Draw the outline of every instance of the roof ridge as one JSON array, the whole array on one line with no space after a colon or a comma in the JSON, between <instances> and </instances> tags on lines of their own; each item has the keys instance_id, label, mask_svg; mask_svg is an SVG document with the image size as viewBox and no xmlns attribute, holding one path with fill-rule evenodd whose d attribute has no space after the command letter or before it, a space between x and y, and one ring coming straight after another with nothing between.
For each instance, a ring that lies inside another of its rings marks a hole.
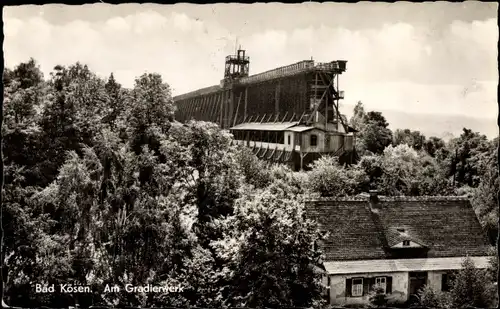
<instances>
[{"instance_id":1,"label":"roof ridge","mask_svg":"<svg viewBox=\"0 0 500 309\"><path fill-rule=\"evenodd\" d=\"M388 202L395 201L393 202L400 201L460 201L469 201L469 198L465 196L389 196L379 195L378 197L380 201L384 201ZM346 197L325 197L311 198L306 200L306 202L332 201L354 201L352 202L359 201L368 201L368 196L348 196Z\"/></svg>"}]
</instances>

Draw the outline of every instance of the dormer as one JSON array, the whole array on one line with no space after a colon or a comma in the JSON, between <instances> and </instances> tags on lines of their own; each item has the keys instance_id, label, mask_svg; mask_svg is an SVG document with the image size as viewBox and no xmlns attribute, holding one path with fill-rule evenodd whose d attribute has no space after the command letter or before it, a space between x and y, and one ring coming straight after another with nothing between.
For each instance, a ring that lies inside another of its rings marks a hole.
<instances>
[{"instance_id":1,"label":"dormer","mask_svg":"<svg viewBox=\"0 0 500 309\"><path fill-rule=\"evenodd\" d=\"M428 248L426 244L420 240L415 230L410 227L406 226L398 226L396 227L391 227L386 230L386 235L388 242L388 248L394 258L410 258L425 257L425 255L428 250Z\"/></svg>"},{"instance_id":2,"label":"dormer","mask_svg":"<svg viewBox=\"0 0 500 309\"><path fill-rule=\"evenodd\" d=\"M400 248L421 248L426 247L416 242L409 240L404 240L401 242L391 246L391 248L395 248L393 249Z\"/></svg>"},{"instance_id":3,"label":"dormer","mask_svg":"<svg viewBox=\"0 0 500 309\"><path fill-rule=\"evenodd\" d=\"M393 248L421 248L425 247L421 242L416 240L412 237L410 235L407 229L403 227L399 227L397 228L396 229L395 237L393 237L393 241L390 247Z\"/></svg>"}]
</instances>

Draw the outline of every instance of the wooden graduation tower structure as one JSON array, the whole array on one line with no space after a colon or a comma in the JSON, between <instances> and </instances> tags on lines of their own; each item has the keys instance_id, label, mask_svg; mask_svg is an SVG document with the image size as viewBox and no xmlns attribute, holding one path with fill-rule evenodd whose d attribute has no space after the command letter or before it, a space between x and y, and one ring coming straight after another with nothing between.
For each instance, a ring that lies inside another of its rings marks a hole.
<instances>
[{"instance_id":1,"label":"wooden graduation tower structure","mask_svg":"<svg viewBox=\"0 0 500 309\"><path fill-rule=\"evenodd\" d=\"M174 97L174 101L177 107L176 120L183 122L191 120L208 121L219 124L221 128L231 130L237 143L249 146L260 159L288 164L294 169L301 169L317 158L325 154L338 156L341 162L351 163L355 157L355 129L348 126L346 117L339 112L339 100L344 99L344 92L339 90L339 77L346 69L346 61L340 60L323 63L316 63L312 60L307 60L253 75L249 75L249 57L245 55L245 51L240 48L235 55L226 56L224 79L217 85L201 89Z\"/></svg>"}]
</instances>

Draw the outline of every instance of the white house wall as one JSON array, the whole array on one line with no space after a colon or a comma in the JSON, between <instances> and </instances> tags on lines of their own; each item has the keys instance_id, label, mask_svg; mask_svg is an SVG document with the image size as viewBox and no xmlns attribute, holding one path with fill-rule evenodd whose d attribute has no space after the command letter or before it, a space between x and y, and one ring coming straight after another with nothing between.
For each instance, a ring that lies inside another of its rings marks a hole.
<instances>
[{"instance_id":1,"label":"white house wall","mask_svg":"<svg viewBox=\"0 0 500 309\"><path fill-rule=\"evenodd\" d=\"M355 304L369 304L369 294L358 297L347 297L347 289L352 287L346 287L346 280L354 278L392 277L392 293L388 295L389 303L403 303L407 301L409 297L409 272L396 272L392 273L363 273L347 275L330 275L330 304L339 306ZM442 278L442 274L447 273L444 271L429 271L427 274L427 284L437 291L441 291Z\"/></svg>"},{"instance_id":2,"label":"white house wall","mask_svg":"<svg viewBox=\"0 0 500 309\"><path fill-rule=\"evenodd\" d=\"M285 131L284 135L285 141L284 139L285 146L285 150L288 151L293 151L295 147L296 143L295 133L296 135L297 133L289 131ZM288 144L288 138L290 135L290 144Z\"/></svg>"},{"instance_id":3,"label":"white house wall","mask_svg":"<svg viewBox=\"0 0 500 309\"><path fill-rule=\"evenodd\" d=\"M442 275L448 272L444 271L430 271L428 272L427 273L427 285L429 285L433 290L437 291L441 291L442 287Z\"/></svg>"}]
</instances>

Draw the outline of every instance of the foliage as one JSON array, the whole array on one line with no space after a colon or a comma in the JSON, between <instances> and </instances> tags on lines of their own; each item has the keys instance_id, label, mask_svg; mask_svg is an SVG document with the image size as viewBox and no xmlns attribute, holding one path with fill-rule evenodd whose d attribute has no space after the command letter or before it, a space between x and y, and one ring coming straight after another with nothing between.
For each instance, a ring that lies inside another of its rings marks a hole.
<instances>
[{"instance_id":1,"label":"foliage","mask_svg":"<svg viewBox=\"0 0 500 309\"><path fill-rule=\"evenodd\" d=\"M450 174L456 178L456 182L461 185L467 185L473 187L477 187L480 182L481 174L485 172L485 164L488 165L492 163L489 160L485 158L490 152L492 148L498 148L494 146L495 142L490 142L485 136L471 130L464 128L463 133L457 138L450 141L449 146L452 165L451 164ZM495 144L498 145L498 140Z\"/></svg>"},{"instance_id":2,"label":"foliage","mask_svg":"<svg viewBox=\"0 0 500 309\"><path fill-rule=\"evenodd\" d=\"M388 298L383 288L379 286L375 285L370 293L369 297L369 301L372 307L383 307L387 305L388 299Z\"/></svg>"},{"instance_id":3,"label":"foliage","mask_svg":"<svg viewBox=\"0 0 500 309\"><path fill-rule=\"evenodd\" d=\"M402 130L398 128L394 133L394 147L402 144L406 144L416 150L420 150L425 146L423 145L428 145L428 149L432 152L435 152L434 144L427 144L424 136L418 131L414 131L407 129Z\"/></svg>"},{"instance_id":4,"label":"foliage","mask_svg":"<svg viewBox=\"0 0 500 309\"><path fill-rule=\"evenodd\" d=\"M392 131L388 128L388 124L384 116L380 112L372 111L366 113L362 103L358 102L354 109L354 114L349 123L358 130L357 146L359 153L364 154L367 152L376 154L380 154L385 148L392 143Z\"/></svg>"},{"instance_id":5,"label":"foliage","mask_svg":"<svg viewBox=\"0 0 500 309\"><path fill-rule=\"evenodd\" d=\"M476 307L483 308L489 308L494 306L491 299L494 299L494 291L492 282L492 278L488 277L488 272L482 269L477 269L470 258L465 258L462 264L462 269L458 271L452 284L451 292L452 306L455 308Z\"/></svg>"},{"instance_id":6,"label":"foliage","mask_svg":"<svg viewBox=\"0 0 500 309\"><path fill-rule=\"evenodd\" d=\"M436 160L423 152L419 152L404 144L394 147L391 145L386 148L381 156L372 155L363 157L359 163L368 176L372 185L376 187L382 194L391 195L445 195L453 193L448 180L445 174L441 169Z\"/></svg>"},{"instance_id":7,"label":"foliage","mask_svg":"<svg viewBox=\"0 0 500 309\"><path fill-rule=\"evenodd\" d=\"M337 197L355 195L363 191L366 187L368 180L364 170L358 166L346 167L340 166L337 159L333 157L322 157L314 162L308 175L309 181L307 185L310 191L319 193L322 197Z\"/></svg>"},{"instance_id":8,"label":"foliage","mask_svg":"<svg viewBox=\"0 0 500 309\"><path fill-rule=\"evenodd\" d=\"M241 147L238 151L236 159L241 170L245 178L246 182L258 188L263 188L268 185L271 181L271 176L269 171L264 161L260 160L246 147Z\"/></svg>"},{"instance_id":9,"label":"foliage","mask_svg":"<svg viewBox=\"0 0 500 309\"><path fill-rule=\"evenodd\" d=\"M428 139L424 140L424 143L423 148L431 157L435 157L439 155L439 152L443 150L446 146L444 140L440 138L432 136Z\"/></svg>"},{"instance_id":10,"label":"foliage","mask_svg":"<svg viewBox=\"0 0 500 309\"><path fill-rule=\"evenodd\" d=\"M157 73L145 74L137 78L132 89L124 89L111 73L107 79L100 78L85 64L59 65L45 79L35 59L4 71L4 120L2 129L5 176L4 196L5 262L9 268L6 292L9 304L22 307L90 305L131 306L263 306L274 307L319 305L321 289L317 269L321 252L312 244L321 238L316 226L304 217L303 199L313 196L350 196L366 191L370 185L388 195L436 195L462 193L470 195L475 210L483 225L495 236L499 185L496 154L498 139L490 141L480 134L465 129L464 134L448 143L433 137L426 139L411 130L396 131L394 138L383 115L378 112L365 112L361 102L356 106L351 124L359 130L358 146L362 155L359 163L348 167L338 165L336 158L324 157L314 163L310 171L295 172L283 165L267 165L246 149L232 145L232 135L211 123L193 121L185 124L175 123L173 102L169 85ZM183 284L185 291L177 294L102 293L102 286L106 284ZM72 282L92 285L96 292L77 299L70 295L52 294L34 294L33 282L46 283ZM469 296L465 285L456 283L455 294Z\"/></svg>"},{"instance_id":11,"label":"foliage","mask_svg":"<svg viewBox=\"0 0 500 309\"><path fill-rule=\"evenodd\" d=\"M422 307L427 308L451 308L451 296L449 292L435 291L432 287L428 285L424 285L418 292L419 303Z\"/></svg>"},{"instance_id":12,"label":"foliage","mask_svg":"<svg viewBox=\"0 0 500 309\"><path fill-rule=\"evenodd\" d=\"M496 282L497 281L498 271L498 251L496 245L495 247L491 247L489 254L490 257L488 267L487 269L489 273L488 275L492 280Z\"/></svg>"},{"instance_id":13,"label":"foliage","mask_svg":"<svg viewBox=\"0 0 500 309\"><path fill-rule=\"evenodd\" d=\"M291 307L304 307L312 305L321 300L321 274L317 270L320 264L320 251L311 245L321 238L317 225L304 217L304 206L290 195L286 187L279 184L273 184L269 187L237 201L234 216L228 218L228 227L224 241L215 243L220 255L227 259L228 263L227 279L228 285L223 288L227 306L267 307L274 308L286 306Z\"/></svg>"}]
</instances>

